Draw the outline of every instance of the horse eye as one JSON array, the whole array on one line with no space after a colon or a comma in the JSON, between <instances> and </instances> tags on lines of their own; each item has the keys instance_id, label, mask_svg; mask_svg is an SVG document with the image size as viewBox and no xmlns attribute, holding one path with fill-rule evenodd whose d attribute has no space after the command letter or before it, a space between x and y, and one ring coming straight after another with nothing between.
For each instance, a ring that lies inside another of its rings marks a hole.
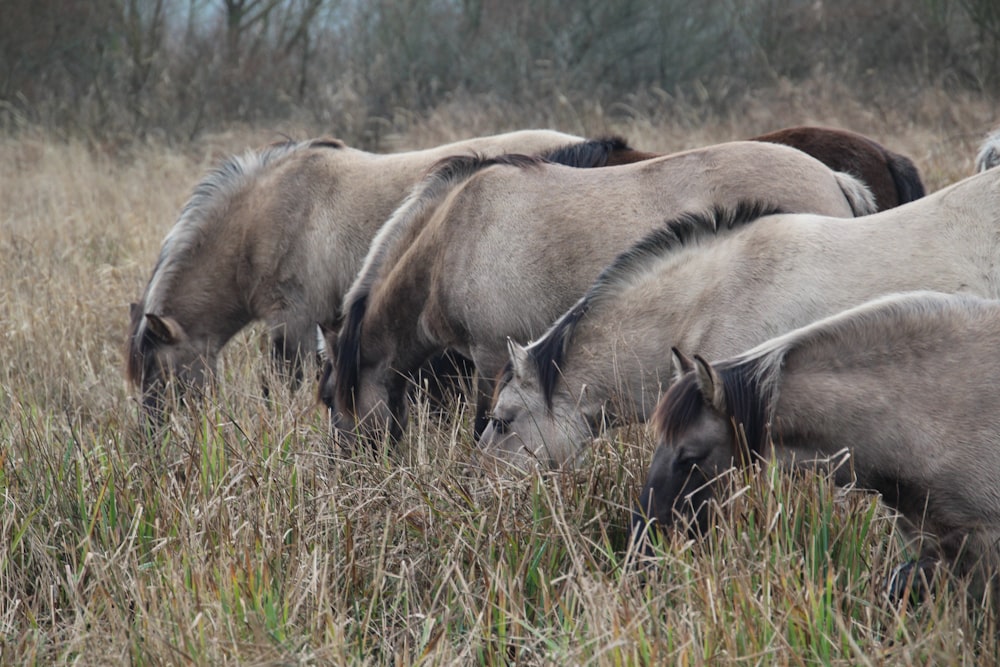
<instances>
[{"instance_id":1,"label":"horse eye","mask_svg":"<svg viewBox=\"0 0 1000 667\"><path fill-rule=\"evenodd\" d=\"M509 431L511 420L494 416L490 416L490 420L494 427L495 431L499 434L505 434Z\"/></svg>"},{"instance_id":2,"label":"horse eye","mask_svg":"<svg viewBox=\"0 0 1000 667\"><path fill-rule=\"evenodd\" d=\"M703 457L690 452L682 452L676 457L674 467L680 469L689 469L693 468L701 463Z\"/></svg>"}]
</instances>

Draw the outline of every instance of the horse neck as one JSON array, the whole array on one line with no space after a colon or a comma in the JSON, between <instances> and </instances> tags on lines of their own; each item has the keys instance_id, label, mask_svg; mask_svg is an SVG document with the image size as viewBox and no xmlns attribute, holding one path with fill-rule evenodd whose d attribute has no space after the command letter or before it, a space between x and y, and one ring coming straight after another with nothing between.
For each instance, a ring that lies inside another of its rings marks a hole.
<instances>
[{"instance_id":1,"label":"horse neck","mask_svg":"<svg viewBox=\"0 0 1000 667\"><path fill-rule=\"evenodd\" d=\"M944 394L939 382L957 367L988 364L974 355L962 360L962 345L954 345L921 326L909 330L904 338L896 324L893 333L879 341L858 339L842 334L822 338L785 355L775 386L776 394L770 408L772 455L783 465L809 466L816 460L843 461L843 451L850 451L850 463L836 468L835 481L842 485L855 480L860 486L895 495L897 490L896 472L921 463L921 459L950 438L939 431L943 422L948 421L975 402ZM967 421L974 423L978 415L970 414ZM914 373L914 361L924 368Z\"/></svg>"},{"instance_id":2,"label":"horse neck","mask_svg":"<svg viewBox=\"0 0 1000 667\"><path fill-rule=\"evenodd\" d=\"M668 314L666 318L637 316L628 304L604 305L601 312L586 316L578 325L560 367L560 377L554 390L570 392L575 400L581 395L595 407L599 404L617 419L627 422L644 422L651 417L661 394L673 379L659 343L671 335L664 333L664 324L676 320Z\"/></svg>"},{"instance_id":3,"label":"horse neck","mask_svg":"<svg viewBox=\"0 0 1000 667\"><path fill-rule=\"evenodd\" d=\"M230 263L221 257L217 260L196 262L178 277L165 304L165 311L180 322L189 335L203 337L221 347L238 332L260 316L251 310L249 298L237 284L235 268L226 265ZM206 270L207 265L211 267L211 271Z\"/></svg>"},{"instance_id":4,"label":"horse neck","mask_svg":"<svg viewBox=\"0 0 1000 667\"><path fill-rule=\"evenodd\" d=\"M374 285L368 299L368 306L361 324L362 346L377 350L377 354L388 358L391 366L401 372L415 371L433 352L433 345L424 327L423 316L426 311L429 289L430 272L425 262L409 260L408 254L381 280Z\"/></svg>"}]
</instances>

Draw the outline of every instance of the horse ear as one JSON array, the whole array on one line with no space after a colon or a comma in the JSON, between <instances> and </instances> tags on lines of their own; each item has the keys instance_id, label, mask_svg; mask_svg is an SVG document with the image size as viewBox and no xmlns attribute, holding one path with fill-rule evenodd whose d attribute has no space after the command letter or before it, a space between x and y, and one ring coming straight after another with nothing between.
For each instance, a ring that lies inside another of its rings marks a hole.
<instances>
[{"instance_id":1,"label":"horse ear","mask_svg":"<svg viewBox=\"0 0 1000 667\"><path fill-rule=\"evenodd\" d=\"M161 316L151 313L146 313L147 327L152 336L156 338L159 342L166 344L171 344L175 343L181 339L183 335L183 329L179 323L173 318Z\"/></svg>"},{"instance_id":2,"label":"horse ear","mask_svg":"<svg viewBox=\"0 0 1000 667\"><path fill-rule=\"evenodd\" d=\"M671 352L673 368L674 371L673 382L678 381L681 377L695 368L693 361L676 347L672 347Z\"/></svg>"},{"instance_id":3,"label":"horse ear","mask_svg":"<svg viewBox=\"0 0 1000 667\"><path fill-rule=\"evenodd\" d=\"M722 381L714 367L700 356L694 355L696 377L699 388L706 401L717 411L726 414L726 403Z\"/></svg>"},{"instance_id":4,"label":"horse ear","mask_svg":"<svg viewBox=\"0 0 1000 667\"><path fill-rule=\"evenodd\" d=\"M515 377L519 378L523 378L526 370L530 368L527 348L519 344L509 337L507 339L507 347L513 370Z\"/></svg>"}]
</instances>

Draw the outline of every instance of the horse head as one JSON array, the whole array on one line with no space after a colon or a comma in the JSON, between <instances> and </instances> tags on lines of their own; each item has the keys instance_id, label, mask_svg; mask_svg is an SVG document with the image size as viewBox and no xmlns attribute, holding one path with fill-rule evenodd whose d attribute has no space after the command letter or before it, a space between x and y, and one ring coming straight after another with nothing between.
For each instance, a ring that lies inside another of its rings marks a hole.
<instances>
[{"instance_id":1,"label":"horse head","mask_svg":"<svg viewBox=\"0 0 1000 667\"><path fill-rule=\"evenodd\" d=\"M573 462L580 454L584 444L593 438L602 421L603 407L600 401L588 400L586 389L580 397L572 397L564 385L550 392L550 385L527 348L508 340L509 359L498 384L491 416L478 444L481 457L522 469L535 465L554 467Z\"/></svg>"},{"instance_id":2,"label":"horse head","mask_svg":"<svg viewBox=\"0 0 1000 667\"><path fill-rule=\"evenodd\" d=\"M159 418L168 395L168 388L175 387L180 395L192 387L202 387L213 373L218 350L207 341L191 336L187 329L176 319L170 316L143 311L139 304L133 302L130 306L131 320L128 341L126 376L129 381L140 390L143 406L148 416Z\"/></svg>"},{"instance_id":3,"label":"horse head","mask_svg":"<svg viewBox=\"0 0 1000 667\"><path fill-rule=\"evenodd\" d=\"M359 317L356 313L348 317L334 343L327 346L330 358L324 365L318 389L318 399L329 409L332 435L346 449L353 449L360 438L374 446L386 441L395 442L401 437L407 420L406 401L407 378L393 369L387 356L378 353L376 340L367 340L361 346ZM363 303L357 309L364 310Z\"/></svg>"},{"instance_id":4,"label":"horse head","mask_svg":"<svg viewBox=\"0 0 1000 667\"><path fill-rule=\"evenodd\" d=\"M707 532L710 517L708 507L721 475L732 468L738 449L738 438L728 411L724 384L715 368L696 355L693 361L673 349L674 368L683 376L667 392L657 408L654 420L660 438L639 500L640 506L633 519L634 531L638 534L646 520L653 520L662 528L670 528L679 519L697 535Z\"/></svg>"}]
</instances>

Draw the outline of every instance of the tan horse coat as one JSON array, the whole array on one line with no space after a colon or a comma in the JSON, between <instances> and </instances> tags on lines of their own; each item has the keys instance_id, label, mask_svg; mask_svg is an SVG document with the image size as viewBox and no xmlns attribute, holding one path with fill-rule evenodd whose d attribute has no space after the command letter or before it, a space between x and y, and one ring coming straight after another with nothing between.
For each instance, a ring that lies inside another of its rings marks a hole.
<instances>
[{"instance_id":1,"label":"tan horse coat","mask_svg":"<svg viewBox=\"0 0 1000 667\"><path fill-rule=\"evenodd\" d=\"M321 386L321 396L333 407L340 431L369 430L378 437L387 425L397 435L405 422L405 378L432 354L450 348L474 360L488 397L490 382L505 361L507 339L526 340L540 331L579 296L613 256L650 230L683 211L737 203L751 197L786 211L812 211L847 217L874 207L867 189L854 178L834 172L807 154L784 146L757 142L733 142L617 167L583 171L530 160L452 161L430 176L406 203L417 220L405 227L371 271L363 271L344 302L345 322L336 345L336 367Z\"/></svg>"},{"instance_id":2,"label":"tan horse coat","mask_svg":"<svg viewBox=\"0 0 1000 667\"><path fill-rule=\"evenodd\" d=\"M448 156L478 154L493 155L511 152L540 153L581 141L579 137L547 130L528 130L461 141L431 149L391 154L372 154L333 140L290 142L229 158L202 179L164 241L154 270L139 302L133 305L126 356L127 377L154 401L164 372L195 383L213 368L219 351L234 334L252 321L265 320L272 338L274 356L291 363L316 353L316 325L334 326L338 319L337 306L356 275L374 234L431 165Z\"/></svg>"},{"instance_id":3,"label":"tan horse coat","mask_svg":"<svg viewBox=\"0 0 1000 667\"><path fill-rule=\"evenodd\" d=\"M673 375L667 355L671 347L698 351L710 358L723 358L792 329L886 293L924 289L1000 298L1000 171L993 169L903 206L855 220L839 221L808 215L779 215L763 218L713 242L679 249L673 241L651 234L608 268L586 296L527 349L515 346L511 351L513 372L498 396L490 424L480 442L486 453L521 464L536 460L544 465L573 465L585 452L585 445L604 423L645 421Z\"/></svg>"}]
</instances>

